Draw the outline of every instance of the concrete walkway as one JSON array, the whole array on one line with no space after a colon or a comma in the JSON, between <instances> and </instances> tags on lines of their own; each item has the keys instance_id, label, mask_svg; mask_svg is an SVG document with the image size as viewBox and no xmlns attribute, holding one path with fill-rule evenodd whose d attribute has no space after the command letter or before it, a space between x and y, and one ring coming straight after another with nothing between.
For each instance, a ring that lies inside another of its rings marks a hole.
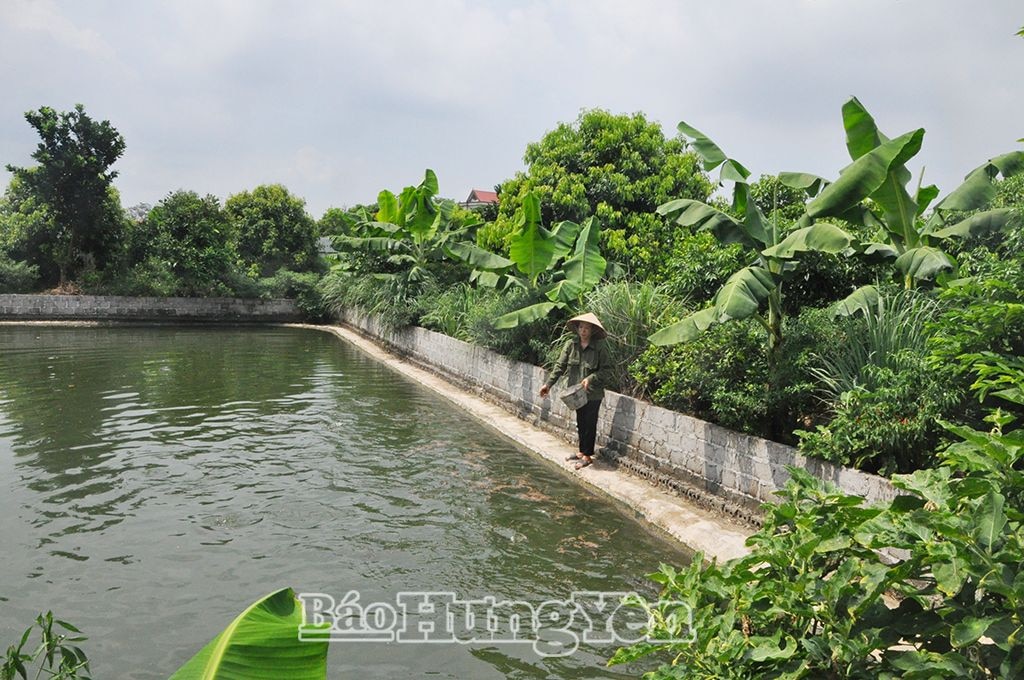
<instances>
[{"instance_id":1,"label":"concrete walkway","mask_svg":"<svg viewBox=\"0 0 1024 680\"><path fill-rule=\"evenodd\" d=\"M372 341L345 326L287 325L329 332L353 345L376 360L438 393L481 421L534 454L555 464L579 483L624 504L649 523L665 532L693 551L703 552L708 559L715 558L722 561L744 555L749 552L744 543L751 531L724 518L692 505L682 498L671 494L625 472L597 464L577 472L564 460L576 450L564 440L531 425L493 403L471 394L431 372L388 352Z\"/></svg>"}]
</instances>

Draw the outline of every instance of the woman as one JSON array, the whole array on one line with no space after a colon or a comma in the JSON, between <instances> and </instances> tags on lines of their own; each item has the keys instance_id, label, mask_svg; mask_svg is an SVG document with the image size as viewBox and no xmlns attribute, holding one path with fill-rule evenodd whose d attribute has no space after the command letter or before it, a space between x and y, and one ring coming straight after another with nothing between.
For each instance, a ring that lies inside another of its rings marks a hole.
<instances>
[{"instance_id":1,"label":"woman","mask_svg":"<svg viewBox=\"0 0 1024 680\"><path fill-rule=\"evenodd\" d=\"M608 351L604 343L607 333L597 316L589 312L570 319L566 326L578 336L566 343L546 382L539 391L540 397L546 397L554 384L564 375L569 385L581 384L587 395L587 403L576 411L577 426L579 441L579 453L567 458L568 461L578 461L575 466L577 470L590 466L593 461L598 415L610 366Z\"/></svg>"}]
</instances>

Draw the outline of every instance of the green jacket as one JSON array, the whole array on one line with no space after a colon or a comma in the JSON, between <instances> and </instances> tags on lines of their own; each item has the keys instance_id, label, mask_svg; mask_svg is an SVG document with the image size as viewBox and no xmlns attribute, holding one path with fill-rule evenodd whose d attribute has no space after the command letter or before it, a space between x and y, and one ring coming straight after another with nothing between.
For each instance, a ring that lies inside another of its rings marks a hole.
<instances>
[{"instance_id":1,"label":"green jacket","mask_svg":"<svg viewBox=\"0 0 1024 680\"><path fill-rule=\"evenodd\" d=\"M599 401L603 399L609 378L610 358L603 339L592 339L585 349L581 347L579 338L575 338L566 343L545 384L549 389L564 375L568 385L578 384L585 378L589 379L587 394L589 402Z\"/></svg>"}]
</instances>

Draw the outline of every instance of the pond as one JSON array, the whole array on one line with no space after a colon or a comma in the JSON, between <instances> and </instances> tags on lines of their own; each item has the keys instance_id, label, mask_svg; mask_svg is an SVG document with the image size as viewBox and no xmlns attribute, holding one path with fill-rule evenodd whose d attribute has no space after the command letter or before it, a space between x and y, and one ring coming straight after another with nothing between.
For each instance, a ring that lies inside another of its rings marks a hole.
<instances>
[{"instance_id":1,"label":"pond","mask_svg":"<svg viewBox=\"0 0 1024 680\"><path fill-rule=\"evenodd\" d=\"M637 591L656 595L645 576L663 563L681 564L689 560L680 547L653 534L610 502L575 485L557 470L475 420L435 394L382 366L329 334L305 329L268 327L65 327L0 325L0 613L0 644L6 649L39 612L49 610L83 629L95 678L166 678L254 600L281 587L342 598L354 590L364 602L394 603L398 592L447 591L463 599L497 598L532 603L569 599L575 591ZM637 677L639 666L604 668L616 645L583 644L571 656L544 656L525 644L408 644L365 642L332 642L328 677L393 678L596 678Z\"/></svg>"}]
</instances>

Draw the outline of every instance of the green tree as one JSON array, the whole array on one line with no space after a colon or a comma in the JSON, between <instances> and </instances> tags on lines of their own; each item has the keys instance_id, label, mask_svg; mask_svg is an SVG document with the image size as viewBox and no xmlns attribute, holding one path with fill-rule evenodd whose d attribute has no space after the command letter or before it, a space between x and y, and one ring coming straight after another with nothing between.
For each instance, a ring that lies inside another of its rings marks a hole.
<instances>
[{"instance_id":1,"label":"green tree","mask_svg":"<svg viewBox=\"0 0 1024 680\"><path fill-rule=\"evenodd\" d=\"M582 223L587 217L596 217L602 225L602 243L609 255L620 262L634 275L662 279L662 255L673 242L675 227L654 212L657 206L673 198L687 197L702 200L710 196L712 185L700 169L696 155L687 152L681 138L666 139L660 125L648 121L643 114L619 115L596 109L582 112L574 123L560 125L537 142L529 145L524 158L528 169L503 183L499 189L501 200L498 217L491 229L481 231L479 245L496 250L507 249L509 236L516 231L515 216L528 192L534 192L541 197L543 222L549 224L567 221Z\"/></svg>"},{"instance_id":2,"label":"green tree","mask_svg":"<svg viewBox=\"0 0 1024 680\"><path fill-rule=\"evenodd\" d=\"M317 224L306 211L304 200L289 193L287 188L279 184L258 186L250 192L246 191L230 196L225 203L225 210L238 234L238 254L253 278L271 276L283 267L297 272L312 270L317 266Z\"/></svg>"},{"instance_id":3,"label":"green tree","mask_svg":"<svg viewBox=\"0 0 1024 680\"><path fill-rule=\"evenodd\" d=\"M52 251L56 236L56 227L51 211L28 188L24 181L15 175L11 180L0 202L0 252L6 253L12 260L24 262L35 267L43 284L54 285L59 280L59 271Z\"/></svg>"},{"instance_id":4,"label":"green tree","mask_svg":"<svg viewBox=\"0 0 1024 680\"><path fill-rule=\"evenodd\" d=\"M200 197L196 192L179 190L170 194L151 210L144 223L143 232L149 240L148 254L161 260L177 279L177 295L200 296L226 292L222 285L225 278L236 266L237 255L233 228L218 199L211 195Z\"/></svg>"},{"instance_id":5,"label":"green tree","mask_svg":"<svg viewBox=\"0 0 1024 680\"><path fill-rule=\"evenodd\" d=\"M7 167L52 215L54 228L51 253L59 269L60 283L71 281L90 263L102 270L114 253L124 224L119 205L111 205L110 190L117 173L109 169L125 150L125 140L108 121L97 122L87 115L82 105L78 103L73 111L60 113L48 107L26 113L25 118L42 139L32 156L39 164L36 168Z\"/></svg>"}]
</instances>

